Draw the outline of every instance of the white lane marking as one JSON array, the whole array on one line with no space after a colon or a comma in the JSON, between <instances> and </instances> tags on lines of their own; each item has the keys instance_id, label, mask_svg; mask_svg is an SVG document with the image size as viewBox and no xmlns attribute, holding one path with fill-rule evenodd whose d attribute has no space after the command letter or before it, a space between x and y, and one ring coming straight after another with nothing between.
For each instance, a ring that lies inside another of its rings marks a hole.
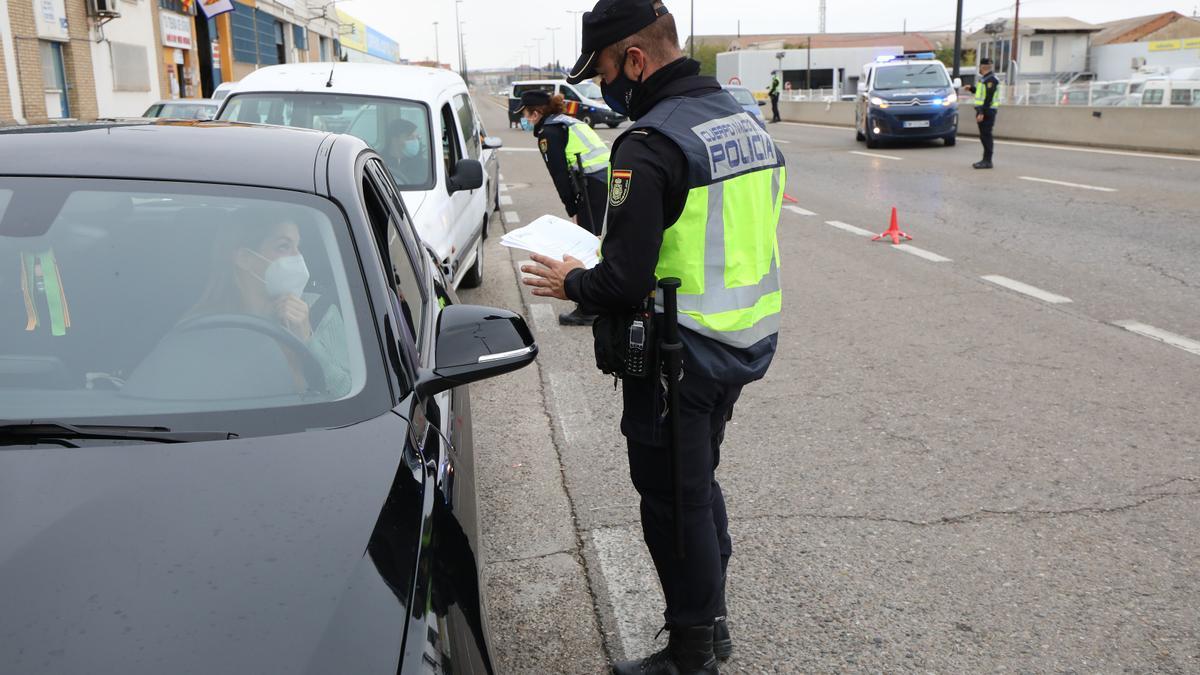
<instances>
[{"instance_id":1,"label":"white lane marking","mask_svg":"<svg viewBox=\"0 0 1200 675\"><path fill-rule=\"evenodd\" d=\"M1078 152L1143 158L1176 160L1181 161L1200 162L1200 157L1176 155L1163 153L1151 153L1124 151L1082 147L1075 147L1052 144L997 140L997 144Z\"/></svg>"},{"instance_id":2,"label":"white lane marking","mask_svg":"<svg viewBox=\"0 0 1200 675\"><path fill-rule=\"evenodd\" d=\"M503 206L511 206L513 203L512 197L507 195L503 195L499 197L500 204Z\"/></svg>"},{"instance_id":3,"label":"white lane marking","mask_svg":"<svg viewBox=\"0 0 1200 675\"><path fill-rule=\"evenodd\" d=\"M662 616L659 610L663 602L659 583L646 549L634 526L598 528L590 533L599 563L600 573L604 579L616 624L617 638L625 658L634 658L651 652L654 648L653 638L656 625L662 624Z\"/></svg>"},{"instance_id":4,"label":"white lane marking","mask_svg":"<svg viewBox=\"0 0 1200 675\"><path fill-rule=\"evenodd\" d=\"M783 208L799 215L804 216L813 216L817 215L816 213L802 208L794 205L785 205Z\"/></svg>"},{"instance_id":5,"label":"white lane marking","mask_svg":"<svg viewBox=\"0 0 1200 675\"><path fill-rule=\"evenodd\" d=\"M886 159L890 160L901 161L903 158L895 156L859 151L848 151L849 154L852 154L869 157Z\"/></svg>"},{"instance_id":6,"label":"white lane marking","mask_svg":"<svg viewBox=\"0 0 1200 675\"><path fill-rule=\"evenodd\" d=\"M791 126L796 126L817 128L824 129L830 129L842 131L854 128L848 125L844 126L809 123L782 122L780 124Z\"/></svg>"},{"instance_id":7,"label":"white lane marking","mask_svg":"<svg viewBox=\"0 0 1200 675\"><path fill-rule=\"evenodd\" d=\"M1139 322L1129 320L1112 322L1117 326L1134 333L1160 341L1196 355L1200 355L1200 342L1192 339Z\"/></svg>"},{"instance_id":8,"label":"white lane marking","mask_svg":"<svg viewBox=\"0 0 1200 675\"><path fill-rule=\"evenodd\" d=\"M870 237L875 235L872 232L840 221L826 221L826 224L834 227L857 235Z\"/></svg>"},{"instance_id":9,"label":"white lane marking","mask_svg":"<svg viewBox=\"0 0 1200 675\"><path fill-rule=\"evenodd\" d=\"M520 148L504 147L499 149L499 151L504 152L539 152L538 148Z\"/></svg>"},{"instance_id":10,"label":"white lane marking","mask_svg":"<svg viewBox=\"0 0 1200 675\"><path fill-rule=\"evenodd\" d=\"M1057 185L1090 190L1106 192L1116 192L1116 189L1061 181L1025 176L1020 176L1019 179L1030 181Z\"/></svg>"},{"instance_id":11,"label":"white lane marking","mask_svg":"<svg viewBox=\"0 0 1200 675\"><path fill-rule=\"evenodd\" d=\"M515 224L520 222L519 216L516 212L510 211L504 211L504 217L505 223L510 224Z\"/></svg>"},{"instance_id":12,"label":"white lane marking","mask_svg":"<svg viewBox=\"0 0 1200 675\"><path fill-rule=\"evenodd\" d=\"M509 191L509 188L507 184L502 184L498 187L501 192L505 192Z\"/></svg>"},{"instance_id":13,"label":"white lane marking","mask_svg":"<svg viewBox=\"0 0 1200 675\"><path fill-rule=\"evenodd\" d=\"M790 144L792 141L780 139L772 139L774 143L779 144Z\"/></svg>"},{"instance_id":14,"label":"white lane marking","mask_svg":"<svg viewBox=\"0 0 1200 675\"><path fill-rule=\"evenodd\" d=\"M907 244L892 245L894 249L903 251L924 259L934 262L951 262L951 259L942 256L933 252L926 250Z\"/></svg>"},{"instance_id":15,"label":"white lane marking","mask_svg":"<svg viewBox=\"0 0 1200 675\"><path fill-rule=\"evenodd\" d=\"M530 304L531 317L536 333L540 334L544 334L551 331L557 331L560 329L558 324L557 315L552 304L544 302ZM518 265L518 273L521 269ZM564 429L564 435L566 435L566 429ZM572 440L568 438L568 443Z\"/></svg>"},{"instance_id":16,"label":"white lane marking","mask_svg":"<svg viewBox=\"0 0 1200 675\"><path fill-rule=\"evenodd\" d=\"M997 275L984 275L983 279L992 283L1046 302L1054 304L1061 304L1073 302L1070 298L1064 297L1009 278Z\"/></svg>"}]
</instances>

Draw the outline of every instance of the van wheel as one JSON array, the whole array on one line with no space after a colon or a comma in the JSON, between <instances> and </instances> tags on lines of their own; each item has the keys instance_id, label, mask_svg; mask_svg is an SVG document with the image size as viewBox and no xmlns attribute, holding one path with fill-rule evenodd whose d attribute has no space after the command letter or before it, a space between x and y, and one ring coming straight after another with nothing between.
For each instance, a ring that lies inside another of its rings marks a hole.
<instances>
[{"instance_id":1,"label":"van wheel","mask_svg":"<svg viewBox=\"0 0 1200 675\"><path fill-rule=\"evenodd\" d=\"M595 122L591 115L586 115L581 118L582 122L593 128L595 127Z\"/></svg>"},{"instance_id":2,"label":"van wheel","mask_svg":"<svg viewBox=\"0 0 1200 675\"><path fill-rule=\"evenodd\" d=\"M484 272L484 238L481 236L477 245L475 261L471 268L460 282L460 286L464 288L476 288L481 286L483 282Z\"/></svg>"},{"instance_id":3,"label":"van wheel","mask_svg":"<svg viewBox=\"0 0 1200 675\"><path fill-rule=\"evenodd\" d=\"M855 139L857 142L861 142L865 140L864 133L856 128Z\"/></svg>"},{"instance_id":4,"label":"van wheel","mask_svg":"<svg viewBox=\"0 0 1200 675\"><path fill-rule=\"evenodd\" d=\"M944 142L945 146L950 147L956 145L956 134L951 134L944 137Z\"/></svg>"}]
</instances>

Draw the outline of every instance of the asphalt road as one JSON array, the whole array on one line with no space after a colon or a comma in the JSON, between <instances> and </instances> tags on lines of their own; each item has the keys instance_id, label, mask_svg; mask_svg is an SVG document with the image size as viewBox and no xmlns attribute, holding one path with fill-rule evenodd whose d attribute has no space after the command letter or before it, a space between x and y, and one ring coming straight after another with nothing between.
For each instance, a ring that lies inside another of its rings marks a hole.
<instances>
[{"instance_id":1,"label":"asphalt road","mask_svg":"<svg viewBox=\"0 0 1200 675\"><path fill-rule=\"evenodd\" d=\"M797 200L779 223L785 304L779 351L767 378L746 388L726 438L719 476L727 496L735 545L728 600L736 653L724 672L1157 672L1200 673L1200 188L1200 159L998 144L995 171L972 171L980 146L967 138L951 149L937 143L866 150L847 129L782 124L769 127L788 158L788 194ZM473 389L493 643L502 669L509 673L599 673L609 658L648 654L661 621L661 598L643 545L618 422L620 396L593 365L590 330L558 327L554 315L570 306L532 297L518 285L520 253L503 249L494 235L488 247L485 287L460 293L463 301L508 306L527 315L542 347L536 366ZM507 129L503 109L485 99L481 111L491 132L503 137L504 215L493 222L492 235L562 210L530 135ZM892 205L917 249L874 243L860 233L885 230Z\"/></svg>"}]
</instances>

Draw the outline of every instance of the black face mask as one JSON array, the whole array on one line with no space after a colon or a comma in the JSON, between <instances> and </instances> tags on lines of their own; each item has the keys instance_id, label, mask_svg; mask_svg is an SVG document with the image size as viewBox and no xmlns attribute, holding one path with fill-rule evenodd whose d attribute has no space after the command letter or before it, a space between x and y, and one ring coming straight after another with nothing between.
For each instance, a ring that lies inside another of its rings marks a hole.
<instances>
[{"instance_id":1,"label":"black face mask","mask_svg":"<svg viewBox=\"0 0 1200 675\"><path fill-rule=\"evenodd\" d=\"M622 55L622 60L618 68L618 72L612 83L601 83L601 89L603 98L613 111L619 114L631 117L629 113L630 104L634 96L640 89L642 85L642 76L636 82L628 78L624 71L628 50Z\"/></svg>"}]
</instances>

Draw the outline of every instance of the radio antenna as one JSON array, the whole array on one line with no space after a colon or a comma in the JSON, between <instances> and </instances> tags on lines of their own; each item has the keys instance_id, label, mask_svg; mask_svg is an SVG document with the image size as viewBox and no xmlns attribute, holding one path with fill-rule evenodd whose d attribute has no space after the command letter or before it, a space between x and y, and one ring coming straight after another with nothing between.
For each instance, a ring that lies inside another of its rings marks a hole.
<instances>
[{"instance_id":1,"label":"radio antenna","mask_svg":"<svg viewBox=\"0 0 1200 675\"><path fill-rule=\"evenodd\" d=\"M336 66L336 60L331 65L329 77L325 85L327 88L331 88L334 85L332 84L333 80L334 70Z\"/></svg>"}]
</instances>

